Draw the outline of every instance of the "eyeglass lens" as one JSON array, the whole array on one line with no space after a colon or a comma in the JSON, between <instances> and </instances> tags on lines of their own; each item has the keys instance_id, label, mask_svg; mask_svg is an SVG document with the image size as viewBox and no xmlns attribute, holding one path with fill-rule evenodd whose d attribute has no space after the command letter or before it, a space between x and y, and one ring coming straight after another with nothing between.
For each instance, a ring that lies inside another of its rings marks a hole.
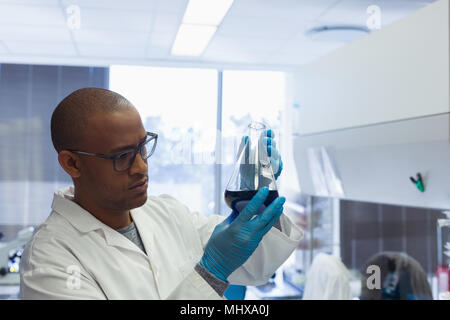
<instances>
[{"instance_id":1,"label":"eyeglass lens","mask_svg":"<svg viewBox=\"0 0 450 320\"><path fill-rule=\"evenodd\" d=\"M135 156L135 152L133 151L128 151L130 152L125 152L118 155L118 156L115 160L115 166L116 170L121 171L127 170L131 166L133 161L134 161ZM151 154L153 150L156 139L150 138L141 146L140 151L141 156L144 161L148 159Z\"/></svg>"}]
</instances>

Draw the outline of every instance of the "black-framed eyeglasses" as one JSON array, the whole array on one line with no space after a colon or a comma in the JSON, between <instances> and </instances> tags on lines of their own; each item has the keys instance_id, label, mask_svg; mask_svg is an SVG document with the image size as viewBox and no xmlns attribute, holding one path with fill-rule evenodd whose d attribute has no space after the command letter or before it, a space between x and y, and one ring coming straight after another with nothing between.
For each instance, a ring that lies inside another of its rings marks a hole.
<instances>
[{"instance_id":1,"label":"black-framed eyeglasses","mask_svg":"<svg viewBox=\"0 0 450 320\"><path fill-rule=\"evenodd\" d=\"M83 155L94 156L98 157L112 160L113 162L114 169L119 172L125 171L129 169L133 163L137 154L140 153L141 157L145 161L152 155L156 147L157 142L158 134L150 132L146 132L147 135L145 141L141 142L135 149L131 149L125 150L115 155L110 155L93 153L89 153L81 151L71 149L67 149L67 151Z\"/></svg>"}]
</instances>

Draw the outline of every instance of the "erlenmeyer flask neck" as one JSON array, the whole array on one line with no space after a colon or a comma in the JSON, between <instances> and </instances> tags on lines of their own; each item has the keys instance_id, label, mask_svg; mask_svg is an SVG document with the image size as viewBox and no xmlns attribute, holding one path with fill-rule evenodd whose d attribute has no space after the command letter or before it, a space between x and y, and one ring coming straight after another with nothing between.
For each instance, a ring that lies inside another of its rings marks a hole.
<instances>
[{"instance_id":1,"label":"erlenmeyer flask neck","mask_svg":"<svg viewBox=\"0 0 450 320\"><path fill-rule=\"evenodd\" d=\"M255 121L252 121L248 126L249 131L248 133L249 141L249 145L248 147L253 150L256 148L256 151L258 148L258 144L261 139L261 137L263 137L266 127L263 123ZM252 164L258 163L257 162L257 160L259 156L258 153L254 153L253 156L257 158L249 159Z\"/></svg>"},{"instance_id":2,"label":"erlenmeyer flask neck","mask_svg":"<svg viewBox=\"0 0 450 320\"><path fill-rule=\"evenodd\" d=\"M266 127L263 123L255 121L254 121L250 123L248 127L249 127L250 130L255 130L259 132L265 129Z\"/></svg>"},{"instance_id":3,"label":"erlenmeyer flask neck","mask_svg":"<svg viewBox=\"0 0 450 320\"><path fill-rule=\"evenodd\" d=\"M266 128L266 127L263 123L259 122L253 122L248 125L249 132L248 134L251 140L252 138L254 142L255 140L253 139L259 139L259 138L263 133Z\"/></svg>"},{"instance_id":4,"label":"erlenmeyer flask neck","mask_svg":"<svg viewBox=\"0 0 450 320\"><path fill-rule=\"evenodd\" d=\"M264 164L269 160L263 155L267 155L266 154L263 149L264 142L263 138L265 135L266 126L261 122L253 121L248 125L249 131L248 136L249 138L247 147L249 153L246 160L247 160L249 164L256 165L262 160ZM256 171L258 171L258 168L259 167L255 167ZM254 173L258 176L258 172Z\"/></svg>"}]
</instances>

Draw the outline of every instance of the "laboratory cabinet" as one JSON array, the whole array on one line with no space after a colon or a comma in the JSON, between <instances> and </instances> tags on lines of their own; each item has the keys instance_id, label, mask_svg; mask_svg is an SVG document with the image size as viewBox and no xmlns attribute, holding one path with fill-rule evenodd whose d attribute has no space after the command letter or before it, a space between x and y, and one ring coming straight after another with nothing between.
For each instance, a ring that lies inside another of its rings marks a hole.
<instances>
[{"instance_id":1,"label":"laboratory cabinet","mask_svg":"<svg viewBox=\"0 0 450 320\"><path fill-rule=\"evenodd\" d=\"M292 74L293 105L298 106L294 132L303 135L364 126L434 115L449 113L449 85L449 0L441 0L433 3L382 29L373 31L369 34L303 66L298 67Z\"/></svg>"},{"instance_id":2,"label":"laboratory cabinet","mask_svg":"<svg viewBox=\"0 0 450 320\"><path fill-rule=\"evenodd\" d=\"M448 184L450 177L450 105L449 2L445 0L435 2L382 29L378 30L294 71L291 76L292 102L296 106L292 123L293 151L300 189L306 194L337 197L341 199L440 209L450 209L450 191ZM414 182L418 176L422 177L421 183Z\"/></svg>"}]
</instances>

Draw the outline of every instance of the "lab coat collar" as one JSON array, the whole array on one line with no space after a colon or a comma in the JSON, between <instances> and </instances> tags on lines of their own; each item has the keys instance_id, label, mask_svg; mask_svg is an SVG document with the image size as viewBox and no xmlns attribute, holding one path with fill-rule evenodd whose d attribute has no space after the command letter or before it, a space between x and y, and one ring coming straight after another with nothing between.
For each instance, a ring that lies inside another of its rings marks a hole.
<instances>
[{"instance_id":1,"label":"lab coat collar","mask_svg":"<svg viewBox=\"0 0 450 320\"><path fill-rule=\"evenodd\" d=\"M55 192L52 207L53 210L65 218L78 230L83 233L87 233L96 230L101 230L108 245L117 246L139 252L143 254L141 250L129 240L115 230L103 223L86 210L73 201L74 197L74 186L69 186ZM132 213L133 221L134 219L134 214Z\"/></svg>"},{"instance_id":2,"label":"lab coat collar","mask_svg":"<svg viewBox=\"0 0 450 320\"><path fill-rule=\"evenodd\" d=\"M54 193L54 197L52 205L52 209L65 218L72 224L75 228L84 233L92 231L98 229L109 227L103 223L94 216L77 204L74 200L74 186L70 186L65 188L58 190Z\"/></svg>"}]
</instances>

